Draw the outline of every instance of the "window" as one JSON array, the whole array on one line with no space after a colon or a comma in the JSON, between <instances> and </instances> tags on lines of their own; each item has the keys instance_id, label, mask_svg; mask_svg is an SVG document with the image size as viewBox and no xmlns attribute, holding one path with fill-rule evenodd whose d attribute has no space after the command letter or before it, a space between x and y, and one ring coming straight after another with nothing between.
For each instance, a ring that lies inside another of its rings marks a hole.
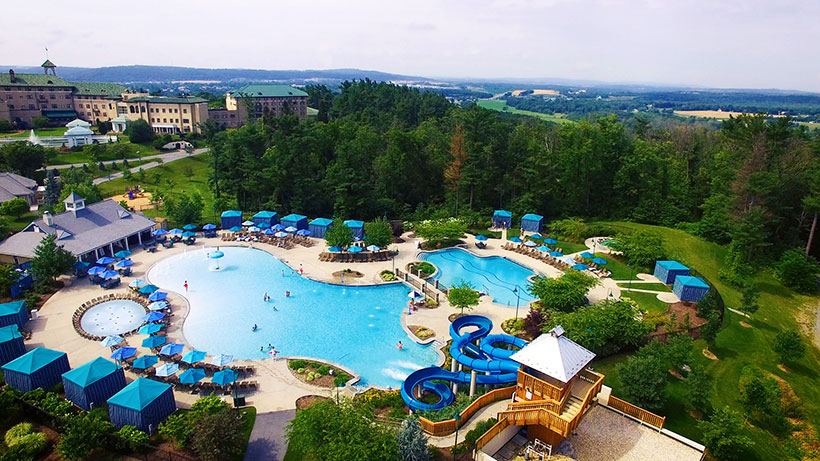
<instances>
[{"instance_id":1,"label":"window","mask_svg":"<svg viewBox=\"0 0 820 461\"><path fill-rule=\"evenodd\" d=\"M135 108L134 106L129 106L129 112L133 114L134 113L136 113Z\"/></svg>"},{"instance_id":2,"label":"window","mask_svg":"<svg viewBox=\"0 0 820 461\"><path fill-rule=\"evenodd\" d=\"M146 113L146 107L144 106L140 106L140 111L144 113L145 111Z\"/></svg>"},{"instance_id":3,"label":"window","mask_svg":"<svg viewBox=\"0 0 820 461\"><path fill-rule=\"evenodd\" d=\"M30 94L25 95L27 96L27 99L33 99L33 96Z\"/></svg>"},{"instance_id":4,"label":"window","mask_svg":"<svg viewBox=\"0 0 820 461\"><path fill-rule=\"evenodd\" d=\"M58 105L56 104L51 104L51 107L54 109L58 108Z\"/></svg>"},{"instance_id":5,"label":"window","mask_svg":"<svg viewBox=\"0 0 820 461\"><path fill-rule=\"evenodd\" d=\"M165 118L163 118L163 123L167 123L167 119Z\"/></svg>"},{"instance_id":6,"label":"window","mask_svg":"<svg viewBox=\"0 0 820 461\"><path fill-rule=\"evenodd\" d=\"M154 108L150 108L150 112L153 113L154 112Z\"/></svg>"},{"instance_id":7,"label":"window","mask_svg":"<svg viewBox=\"0 0 820 461\"><path fill-rule=\"evenodd\" d=\"M189 119L183 119L183 123L187 124L189 123Z\"/></svg>"},{"instance_id":8,"label":"window","mask_svg":"<svg viewBox=\"0 0 820 461\"><path fill-rule=\"evenodd\" d=\"M53 94L50 94L49 97L50 99L54 99L57 97Z\"/></svg>"},{"instance_id":9,"label":"window","mask_svg":"<svg viewBox=\"0 0 820 461\"><path fill-rule=\"evenodd\" d=\"M128 111L126 107L124 106L117 106L117 111L118 115L123 115L128 113Z\"/></svg>"},{"instance_id":10,"label":"window","mask_svg":"<svg viewBox=\"0 0 820 461\"><path fill-rule=\"evenodd\" d=\"M35 109L35 105L33 104L29 104L29 109Z\"/></svg>"},{"instance_id":11,"label":"window","mask_svg":"<svg viewBox=\"0 0 820 461\"><path fill-rule=\"evenodd\" d=\"M166 109L164 108L162 108L162 113L165 113L166 111Z\"/></svg>"},{"instance_id":12,"label":"window","mask_svg":"<svg viewBox=\"0 0 820 461\"><path fill-rule=\"evenodd\" d=\"M183 109L183 113L187 113L188 112L187 109Z\"/></svg>"},{"instance_id":13,"label":"window","mask_svg":"<svg viewBox=\"0 0 820 461\"><path fill-rule=\"evenodd\" d=\"M94 109L98 109L98 104L95 104L93 105Z\"/></svg>"},{"instance_id":14,"label":"window","mask_svg":"<svg viewBox=\"0 0 820 461\"><path fill-rule=\"evenodd\" d=\"M109 110L113 109L113 107L111 103L108 104L108 108Z\"/></svg>"},{"instance_id":15,"label":"window","mask_svg":"<svg viewBox=\"0 0 820 461\"><path fill-rule=\"evenodd\" d=\"M9 104L8 107L9 109L14 110L15 107L13 106L15 105Z\"/></svg>"},{"instance_id":16,"label":"window","mask_svg":"<svg viewBox=\"0 0 820 461\"><path fill-rule=\"evenodd\" d=\"M11 99L13 98L13 94L9 93L7 93L6 96L7 99Z\"/></svg>"},{"instance_id":17,"label":"window","mask_svg":"<svg viewBox=\"0 0 820 461\"><path fill-rule=\"evenodd\" d=\"M85 106L88 110L89 109L91 108L90 104L86 104Z\"/></svg>"},{"instance_id":18,"label":"window","mask_svg":"<svg viewBox=\"0 0 820 461\"><path fill-rule=\"evenodd\" d=\"M175 119L175 123L179 123L179 119L177 119L179 118Z\"/></svg>"},{"instance_id":19,"label":"window","mask_svg":"<svg viewBox=\"0 0 820 461\"><path fill-rule=\"evenodd\" d=\"M151 118L151 122L154 123L155 122L155 118Z\"/></svg>"},{"instance_id":20,"label":"window","mask_svg":"<svg viewBox=\"0 0 820 461\"><path fill-rule=\"evenodd\" d=\"M235 118L235 114L230 114L230 118L233 119Z\"/></svg>"}]
</instances>

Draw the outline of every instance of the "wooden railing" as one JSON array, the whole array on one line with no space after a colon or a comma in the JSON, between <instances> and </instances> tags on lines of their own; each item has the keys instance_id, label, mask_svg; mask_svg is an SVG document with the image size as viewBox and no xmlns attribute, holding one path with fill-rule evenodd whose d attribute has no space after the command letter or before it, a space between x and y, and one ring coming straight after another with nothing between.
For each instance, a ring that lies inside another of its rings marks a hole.
<instances>
[{"instance_id":1,"label":"wooden railing","mask_svg":"<svg viewBox=\"0 0 820 461\"><path fill-rule=\"evenodd\" d=\"M551 400L539 400L535 401L525 401L513 402L507 405L507 410L517 410L540 409L542 408L549 411L558 411L559 402Z\"/></svg>"},{"instance_id":2,"label":"wooden railing","mask_svg":"<svg viewBox=\"0 0 820 461\"><path fill-rule=\"evenodd\" d=\"M645 423L655 427L659 430L661 430L665 422L665 417L661 417L641 408L610 395L608 406L613 408L637 419L643 423Z\"/></svg>"},{"instance_id":3,"label":"wooden railing","mask_svg":"<svg viewBox=\"0 0 820 461\"><path fill-rule=\"evenodd\" d=\"M455 432L457 428L469 421L470 418L483 407L494 402L511 398L515 391L516 386L511 386L506 388L496 389L481 396L473 402L459 414L460 418L459 420L454 419L437 422L433 422L423 417L419 418L420 425L425 432L434 436L445 436Z\"/></svg>"},{"instance_id":4,"label":"wooden railing","mask_svg":"<svg viewBox=\"0 0 820 461\"><path fill-rule=\"evenodd\" d=\"M518 388L530 390L529 391L534 395L542 399L550 399L558 401L561 399L562 389L535 377L519 369L517 381ZM526 396L520 396L524 398Z\"/></svg>"},{"instance_id":5,"label":"wooden railing","mask_svg":"<svg viewBox=\"0 0 820 461\"><path fill-rule=\"evenodd\" d=\"M481 450L488 442L501 433L504 429L510 425L510 421L506 419L501 419L486 432L477 439L475 451Z\"/></svg>"}]
</instances>

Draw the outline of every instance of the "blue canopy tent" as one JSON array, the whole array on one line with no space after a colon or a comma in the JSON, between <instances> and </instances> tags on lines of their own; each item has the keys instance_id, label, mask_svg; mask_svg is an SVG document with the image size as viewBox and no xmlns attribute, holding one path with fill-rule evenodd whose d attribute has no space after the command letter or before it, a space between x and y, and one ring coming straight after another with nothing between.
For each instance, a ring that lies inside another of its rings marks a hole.
<instances>
[{"instance_id":1,"label":"blue canopy tent","mask_svg":"<svg viewBox=\"0 0 820 461\"><path fill-rule=\"evenodd\" d=\"M112 397L108 399L109 418L111 423L119 429L128 424L148 433L153 433L160 423L164 422L168 417L176 411L175 399L171 385L140 377L135 380Z\"/></svg>"},{"instance_id":2,"label":"blue canopy tent","mask_svg":"<svg viewBox=\"0 0 820 461\"><path fill-rule=\"evenodd\" d=\"M492 228L505 228L509 229L511 227L512 217L512 213L508 211L504 210L495 210L493 214L492 221Z\"/></svg>"},{"instance_id":3,"label":"blue canopy tent","mask_svg":"<svg viewBox=\"0 0 820 461\"><path fill-rule=\"evenodd\" d=\"M25 347L22 335L16 325L10 325L0 328L0 365L5 364L25 354Z\"/></svg>"},{"instance_id":4,"label":"blue canopy tent","mask_svg":"<svg viewBox=\"0 0 820 461\"><path fill-rule=\"evenodd\" d=\"M66 399L72 402L79 407L87 411L94 407L104 405L109 398L124 388L126 384L124 373L121 367L108 360L99 357L62 375Z\"/></svg>"},{"instance_id":5,"label":"blue canopy tent","mask_svg":"<svg viewBox=\"0 0 820 461\"><path fill-rule=\"evenodd\" d=\"M685 275L680 275L675 278L673 290L674 294L678 296L682 301L693 302L697 302L710 291L710 287L702 278Z\"/></svg>"},{"instance_id":6,"label":"blue canopy tent","mask_svg":"<svg viewBox=\"0 0 820 461\"><path fill-rule=\"evenodd\" d=\"M521 228L523 231L539 233L542 229L543 221L543 216L535 214L530 213L525 215L521 219Z\"/></svg>"},{"instance_id":7,"label":"blue canopy tent","mask_svg":"<svg viewBox=\"0 0 820 461\"><path fill-rule=\"evenodd\" d=\"M226 210L221 215L221 229L229 229L236 226L241 226L242 222L242 212L237 210Z\"/></svg>"},{"instance_id":8,"label":"blue canopy tent","mask_svg":"<svg viewBox=\"0 0 820 461\"><path fill-rule=\"evenodd\" d=\"M48 390L61 381L61 375L71 369L66 353L45 348L38 347L2 366L3 376L6 382L15 389L21 392L27 392L37 388Z\"/></svg>"},{"instance_id":9,"label":"blue canopy tent","mask_svg":"<svg viewBox=\"0 0 820 461\"><path fill-rule=\"evenodd\" d=\"M676 261L657 261L655 267L653 275L663 283L668 285L674 283L677 276L688 276L690 272L689 268Z\"/></svg>"},{"instance_id":10,"label":"blue canopy tent","mask_svg":"<svg viewBox=\"0 0 820 461\"><path fill-rule=\"evenodd\" d=\"M11 325L15 325L22 328L29 318L29 313L24 300L14 301L0 304L0 327Z\"/></svg>"},{"instance_id":11,"label":"blue canopy tent","mask_svg":"<svg viewBox=\"0 0 820 461\"><path fill-rule=\"evenodd\" d=\"M12 298L16 298L20 296L23 292L33 286L33 278L32 274L28 272L23 272L25 273L21 273L17 281L12 285L10 289L10 293Z\"/></svg>"},{"instance_id":12,"label":"blue canopy tent","mask_svg":"<svg viewBox=\"0 0 820 461\"><path fill-rule=\"evenodd\" d=\"M332 219L322 218L317 218L309 222L308 229L313 237L324 238L326 233L328 229L333 223Z\"/></svg>"},{"instance_id":13,"label":"blue canopy tent","mask_svg":"<svg viewBox=\"0 0 820 461\"><path fill-rule=\"evenodd\" d=\"M257 227L265 228L270 227L278 223L278 216L277 212L269 211L260 211L253 216L252 220Z\"/></svg>"},{"instance_id":14,"label":"blue canopy tent","mask_svg":"<svg viewBox=\"0 0 820 461\"><path fill-rule=\"evenodd\" d=\"M280 223L287 228L288 227L293 227L297 230L304 229L308 229L308 221L306 216L297 214L291 214L282 218Z\"/></svg>"},{"instance_id":15,"label":"blue canopy tent","mask_svg":"<svg viewBox=\"0 0 820 461\"><path fill-rule=\"evenodd\" d=\"M364 239L364 222L357 220L344 220L344 225L348 226L353 232L353 241L359 241Z\"/></svg>"}]
</instances>

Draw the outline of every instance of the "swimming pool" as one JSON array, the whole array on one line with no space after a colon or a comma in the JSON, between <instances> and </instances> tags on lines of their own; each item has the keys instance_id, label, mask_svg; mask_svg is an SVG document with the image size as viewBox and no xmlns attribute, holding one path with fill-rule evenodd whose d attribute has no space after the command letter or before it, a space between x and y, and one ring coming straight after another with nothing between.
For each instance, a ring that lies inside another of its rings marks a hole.
<instances>
[{"instance_id":1,"label":"swimming pool","mask_svg":"<svg viewBox=\"0 0 820 461\"><path fill-rule=\"evenodd\" d=\"M100 303L93 306L83 313L80 321L80 325L83 330L89 334L95 336L104 336L120 334L133 330L139 327L143 324L143 318L145 314L145 308L136 302L129 300L113 300Z\"/></svg>"},{"instance_id":2,"label":"swimming pool","mask_svg":"<svg viewBox=\"0 0 820 461\"><path fill-rule=\"evenodd\" d=\"M420 346L409 338L400 323L400 316L407 302L409 290L402 284L371 286L338 286L314 281L300 276L284 263L265 251L244 247L219 247L226 254L220 260L221 271L211 271L206 249L193 250L162 260L150 269L147 275L150 281L162 288L183 293L192 306L183 326L184 337L192 347L213 354L222 353L245 359L267 358L268 344L274 345L283 356L305 356L329 360L350 368L361 376L360 385L398 386L412 371L438 363L438 355L432 346ZM266 292L272 298L269 303L262 299ZM403 342L404 350L397 349L398 340ZM189 291L185 294L184 281L189 283ZM250 331L255 323L259 327L257 332Z\"/></svg>"},{"instance_id":3,"label":"swimming pool","mask_svg":"<svg viewBox=\"0 0 820 461\"><path fill-rule=\"evenodd\" d=\"M449 288L465 281L475 289L486 293L492 297L494 302L510 306L516 306L517 296L513 290L517 287L521 305L536 299L528 291L529 283L526 279L536 273L531 270L505 258L496 256L482 257L457 247L420 254L419 258L435 265L439 270L433 277Z\"/></svg>"}]
</instances>

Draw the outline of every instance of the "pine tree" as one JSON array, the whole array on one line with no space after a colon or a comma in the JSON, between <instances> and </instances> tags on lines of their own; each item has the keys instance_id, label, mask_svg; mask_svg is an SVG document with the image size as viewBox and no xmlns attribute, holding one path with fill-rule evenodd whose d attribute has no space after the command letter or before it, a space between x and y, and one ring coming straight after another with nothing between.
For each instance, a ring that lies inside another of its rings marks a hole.
<instances>
[{"instance_id":1,"label":"pine tree","mask_svg":"<svg viewBox=\"0 0 820 461\"><path fill-rule=\"evenodd\" d=\"M47 177L45 183L45 192L44 201L46 205L51 206L55 205L58 203L61 191L61 186L60 182L56 178L56 170L50 168L47 173Z\"/></svg>"},{"instance_id":2,"label":"pine tree","mask_svg":"<svg viewBox=\"0 0 820 461\"><path fill-rule=\"evenodd\" d=\"M412 417L403 421L400 429L396 436L402 461L430 461L430 456L427 439L422 432L419 422L417 418Z\"/></svg>"}]
</instances>

